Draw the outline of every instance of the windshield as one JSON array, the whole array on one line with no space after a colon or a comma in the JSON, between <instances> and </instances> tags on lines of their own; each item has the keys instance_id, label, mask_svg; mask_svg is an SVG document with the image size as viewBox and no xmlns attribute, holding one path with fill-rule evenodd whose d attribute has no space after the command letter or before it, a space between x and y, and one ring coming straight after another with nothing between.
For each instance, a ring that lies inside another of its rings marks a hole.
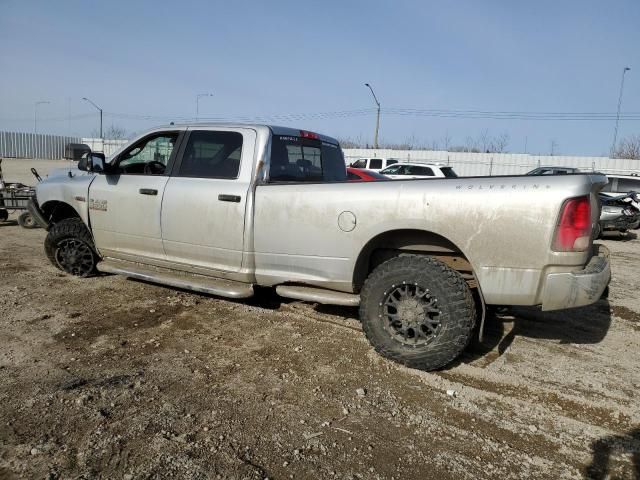
<instances>
[{"instance_id":1,"label":"windshield","mask_svg":"<svg viewBox=\"0 0 640 480\"><path fill-rule=\"evenodd\" d=\"M384 175L398 174L402 168L404 166L400 165L395 165L388 167L381 171L379 172Z\"/></svg>"}]
</instances>

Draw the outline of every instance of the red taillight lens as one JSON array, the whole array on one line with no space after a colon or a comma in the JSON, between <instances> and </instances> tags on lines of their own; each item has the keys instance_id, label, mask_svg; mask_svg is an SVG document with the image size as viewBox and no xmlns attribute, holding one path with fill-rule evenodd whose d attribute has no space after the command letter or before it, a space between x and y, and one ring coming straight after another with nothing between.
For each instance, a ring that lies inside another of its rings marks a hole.
<instances>
[{"instance_id":1,"label":"red taillight lens","mask_svg":"<svg viewBox=\"0 0 640 480\"><path fill-rule=\"evenodd\" d=\"M302 131L301 129L300 134L300 136L303 138L318 140L320 139L319 135L317 133L306 131Z\"/></svg>"},{"instance_id":2,"label":"red taillight lens","mask_svg":"<svg viewBox=\"0 0 640 480\"><path fill-rule=\"evenodd\" d=\"M588 196L567 199L562 206L559 222L556 229L555 238L553 244L553 250L562 252L581 251L587 250L589 246L591 234L591 209L590 200Z\"/></svg>"}]
</instances>

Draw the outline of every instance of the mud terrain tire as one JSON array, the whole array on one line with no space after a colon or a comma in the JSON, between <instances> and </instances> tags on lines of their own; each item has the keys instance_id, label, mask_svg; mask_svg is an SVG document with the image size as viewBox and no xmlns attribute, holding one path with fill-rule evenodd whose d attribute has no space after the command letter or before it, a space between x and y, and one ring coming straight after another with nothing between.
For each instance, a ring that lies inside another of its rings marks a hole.
<instances>
[{"instance_id":1,"label":"mud terrain tire","mask_svg":"<svg viewBox=\"0 0 640 480\"><path fill-rule=\"evenodd\" d=\"M50 229L44 243L46 254L51 263L58 268L70 274L82 277L87 277L95 274L99 257L96 252L90 232L80 218L68 218L54 224Z\"/></svg>"},{"instance_id":2,"label":"mud terrain tire","mask_svg":"<svg viewBox=\"0 0 640 480\"><path fill-rule=\"evenodd\" d=\"M410 367L425 370L434 370L445 366L458 357L471 341L476 319L475 305L470 289L460 274L443 263L431 257L422 255L403 255L389 260L378 266L367 279L361 292L360 316L365 334L375 350L385 357Z\"/></svg>"}]
</instances>

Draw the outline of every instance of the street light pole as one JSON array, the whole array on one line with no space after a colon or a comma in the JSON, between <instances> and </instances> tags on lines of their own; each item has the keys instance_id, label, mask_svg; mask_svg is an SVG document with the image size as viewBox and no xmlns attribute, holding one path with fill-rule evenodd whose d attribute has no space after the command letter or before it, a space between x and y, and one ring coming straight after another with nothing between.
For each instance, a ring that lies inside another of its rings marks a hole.
<instances>
[{"instance_id":1,"label":"street light pole","mask_svg":"<svg viewBox=\"0 0 640 480\"><path fill-rule=\"evenodd\" d=\"M37 115L38 105L45 104L49 104L52 102L48 101L36 101L34 104L34 134L37 134Z\"/></svg>"},{"instance_id":2,"label":"street light pole","mask_svg":"<svg viewBox=\"0 0 640 480\"><path fill-rule=\"evenodd\" d=\"M214 95L211 93L203 93L201 94L197 94L196 97L196 121L200 120L199 119L199 101L201 97L211 97Z\"/></svg>"},{"instance_id":3,"label":"street light pole","mask_svg":"<svg viewBox=\"0 0 640 480\"><path fill-rule=\"evenodd\" d=\"M611 156L613 157L615 151L617 140L619 121L623 92L625 76L626 72L631 69L628 67L624 67L622 74L619 96L617 111L616 120L614 131L613 141L611 149Z\"/></svg>"},{"instance_id":4,"label":"street light pole","mask_svg":"<svg viewBox=\"0 0 640 480\"><path fill-rule=\"evenodd\" d=\"M375 102L377 106L377 115L375 131L374 138L374 148L378 149L378 135L379 131L380 113L381 106L375 94L373 89L369 83L365 83L365 86L369 88L373 96Z\"/></svg>"},{"instance_id":5,"label":"street light pole","mask_svg":"<svg viewBox=\"0 0 640 480\"><path fill-rule=\"evenodd\" d=\"M103 136L103 110L99 107L92 101L86 97L81 98L94 106L99 112L100 116L100 137L102 140Z\"/></svg>"}]
</instances>

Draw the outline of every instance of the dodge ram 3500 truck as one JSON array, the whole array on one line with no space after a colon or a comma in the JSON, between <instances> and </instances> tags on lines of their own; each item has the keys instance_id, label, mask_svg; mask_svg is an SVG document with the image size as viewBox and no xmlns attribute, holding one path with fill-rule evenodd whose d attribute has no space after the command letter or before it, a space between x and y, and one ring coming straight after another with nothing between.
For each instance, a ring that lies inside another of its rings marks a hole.
<instances>
[{"instance_id":1,"label":"dodge ram 3500 truck","mask_svg":"<svg viewBox=\"0 0 640 480\"><path fill-rule=\"evenodd\" d=\"M359 306L364 333L379 353L406 365L423 369L440 368L455 359L469 343L487 305L539 305L544 310L571 308L597 302L610 281L610 267L606 250L593 245L593 230L599 219L598 192L608 180L600 174L458 178L367 182L347 182L343 154L336 139L306 131L265 125L195 124L154 129L136 138L108 160L94 153L79 162L79 168L93 174L52 177L40 183L30 210L48 232L44 248L52 264L70 274L88 277L100 271L231 298L251 297L255 286L274 287L280 296L322 303Z\"/></svg>"}]
</instances>

